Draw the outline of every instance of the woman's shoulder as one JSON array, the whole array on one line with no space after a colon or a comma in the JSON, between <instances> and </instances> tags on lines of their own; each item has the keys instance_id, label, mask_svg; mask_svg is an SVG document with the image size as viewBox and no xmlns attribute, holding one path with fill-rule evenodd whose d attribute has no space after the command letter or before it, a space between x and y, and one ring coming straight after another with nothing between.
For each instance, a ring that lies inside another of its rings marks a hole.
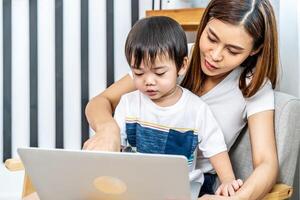
<instances>
[{"instance_id":1,"label":"woman's shoulder","mask_svg":"<svg viewBox=\"0 0 300 200\"><path fill-rule=\"evenodd\" d=\"M246 107L247 117L248 117L256 113L268 110L274 110L275 106L274 99L274 89L273 89L271 81L266 77L260 87L253 96L245 98L246 102ZM246 83L247 85L251 83L253 77L250 73L248 77L247 75Z\"/></svg>"},{"instance_id":2,"label":"woman's shoulder","mask_svg":"<svg viewBox=\"0 0 300 200\"><path fill-rule=\"evenodd\" d=\"M242 74L244 70L243 67L239 67L235 69L234 69L232 73L230 74L231 76L232 77L228 79L232 79L239 88L239 83L241 75ZM269 78L266 77L263 82L263 83L254 96L258 93L262 91L273 91L272 84ZM248 73L246 76L246 85L248 86L251 82L253 78L253 74L255 73L255 69L253 69L253 71Z\"/></svg>"}]
</instances>

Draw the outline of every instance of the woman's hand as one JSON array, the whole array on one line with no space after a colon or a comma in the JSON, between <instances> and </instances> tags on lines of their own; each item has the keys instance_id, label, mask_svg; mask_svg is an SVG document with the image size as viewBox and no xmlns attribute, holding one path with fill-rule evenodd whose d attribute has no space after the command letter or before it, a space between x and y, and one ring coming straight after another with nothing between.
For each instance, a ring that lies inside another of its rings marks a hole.
<instances>
[{"instance_id":1,"label":"woman's hand","mask_svg":"<svg viewBox=\"0 0 300 200\"><path fill-rule=\"evenodd\" d=\"M120 130L115 120L113 119L112 114L114 110L118 104L120 100L121 96L129 92L136 90L134 83L132 79L128 74L113 84L103 92L90 100L86 107L86 116L90 126L92 127L96 134L84 143L83 149L86 150L116 151L120 151Z\"/></svg>"},{"instance_id":2,"label":"woman's hand","mask_svg":"<svg viewBox=\"0 0 300 200\"><path fill-rule=\"evenodd\" d=\"M240 200L237 196L233 196L229 197L214 195L205 195L201 197L197 200Z\"/></svg>"},{"instance_id":3,"label":"woman's hand","mask_svg":"<svg viewBox=\"0 0 300 200\"><path fill-rule=\"evenodd\" d=\"M229 182L225 182L220 185L216 191L215 195L230 196L234 196L236 191L243 185L243 181L240 179L236 180L230 181Z\"/></svg>"},{"instance_id":4,"label":"woman's hand","mask_svg":"<svg viewBox=\"0 0 300 200\"><path fill-rule=\"evenodd\" d=\"M106 151L112 151L119 152L120 150L120 133L119 135L120 130L117 124L114 120L111 121L101 125L93 136L85 142L83 146L83 150L87 150Z\"/></svg>"}]
</instances>

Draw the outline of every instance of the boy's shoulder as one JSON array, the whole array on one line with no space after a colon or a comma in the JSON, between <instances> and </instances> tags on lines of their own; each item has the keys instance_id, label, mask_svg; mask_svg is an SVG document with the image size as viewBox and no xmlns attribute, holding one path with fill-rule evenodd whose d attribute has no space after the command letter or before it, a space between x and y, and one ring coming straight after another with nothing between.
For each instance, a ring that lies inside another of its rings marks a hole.
<instances>
[{"instance_id":1,"label":"boy's shoulder","mask_svg":"<svg viewBox=\"0 0 300 200\"><path fill-rule=\"evenodd\" d=\"M187 106L195 111L198 110L202 110L202 108L208 107L208 106L202 98L197 95L193 93L189 90L185 88L181 87L183 91L182 97L184 100L180 102L184 103L185 106ZM145 98L142 93L138 90L135 90L135 91L127 93L123 95L122 94L121 101L126 101L126 104L134 105L134 106L138 105L143 102L144 103L148 102L143 100L141 100Z\"/></svg>"},{"instance_id":2,"label":"boy's shoulder","mask_svg":"<svg viewBox=\"0 0 300 200\"><path fill-rule=\"evenodd\" d=\"M200 114L201 115L207 111L207 110L211 110L210 109L207 103L199 96L193 93L187 89L185 88L183 88L183 94L187 97L185 103L185 111L189 112L190 113L195 113L196 115Z\"/></svg>"},{"instance_id":3,"label":"boy's shoulder","mask_svg":"<svg viewBox=\"0 0 300 200\"><path fill-rule=\"evenodd\" d=\"M130 92L125 94L121 96L120 103L121 101L123 105L124 104L130 107L136 109L138 105L139 106L143 105L144 106L149 104L149 101L147 101L145 95L143 95L141 91L137 90Z\"/></svg>"},{"instance_id":4,"label":"boy's shoulder","mask_svg":"<svg viewBox=\"0 0 300 200\"><path fill-rule=\"evenodd\" d=\"M141 94L142 93L138 90L137 90L124 94L121 96L121 100L129 100L130 102L135 99L139 99Z\"/></svg>"},{"instance_id":5,"label":"boy's shoulder","mask_svg":"<svg viewBox=\"0 0 300 200\"><path fill-rule=\"evenodd\" d=\"M206 104L201 97L195 94L189 90L185 88L181 88L183 89L183 94L189 97L188 100L189 98L189 103L193 102L197 104L198 105L205 104L206 106Z\"/></svg>"}]
</instances>

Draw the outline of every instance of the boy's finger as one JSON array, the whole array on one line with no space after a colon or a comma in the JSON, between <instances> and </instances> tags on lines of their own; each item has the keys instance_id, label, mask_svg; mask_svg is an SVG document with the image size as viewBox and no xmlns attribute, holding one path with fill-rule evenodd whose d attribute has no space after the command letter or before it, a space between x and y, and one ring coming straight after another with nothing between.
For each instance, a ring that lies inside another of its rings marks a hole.
<instances>
[{"instance_id":1,"label":"boy's finger","mask_svg":"<svg viewBox=\"0 0 300 200\"><path fill-rule=\"evenodd\" d=\"M235 194L235 192L232 186L229 186L228 188L229 196L234 196Z\"/></svg>"},{"instance_id":2,"label":"boy's finger","mask_svg":"<svg viewBox=\"0 0 300 200\"><path fill-rule=\"evenodd\" d=\"M222 191L222 195L227 197L229 194L228 195L228 190L227 186L224 186Z\"/></svg>"},{"instance_id":3,"label":"boy's finger","mask_svg":"<svg viewBox=\"0 0 300 200\"><path fill-rule=\"evenodd\" d=\"M239 184L237 180L234 180L232 183L232 185L235 191L239 189L240 188Z\"/></svg>"},{"instance_id":4,"label":"boy's finger","mask_svg":"<svg viewBox=\"0 0 300 200\"><path fill-rule=\"evenodd\" d=\"M237 181L240 187L243 185L243 181L241 179L237 179Z\"/></svg>"},{"instance_id":5,"label":"boy's finger","mask_svg":"<svg viewBox=\"0 0 300 200\"><path fill-rule=\"evenodd\" d=\"M87 140L84 144L83 146L83 150L87 149L88 145L89 147L90 141L91 140Z\"/></svg>"}]
</instances>

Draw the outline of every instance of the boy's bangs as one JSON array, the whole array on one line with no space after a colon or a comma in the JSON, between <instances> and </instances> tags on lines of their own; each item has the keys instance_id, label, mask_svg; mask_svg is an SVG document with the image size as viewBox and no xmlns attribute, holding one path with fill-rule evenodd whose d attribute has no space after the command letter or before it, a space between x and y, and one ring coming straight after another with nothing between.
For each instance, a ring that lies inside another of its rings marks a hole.
<instances>
[{"instance_id":1,"label":"boy's bangs","mask_svg":"<svg viewBox=\"0 0 300 200\"><path fill-rule=\"evenodd\" d=\"M131 67L138 69L139 69L142 63L142 61L144 65L148 67L155 65L156 59L159 58L166 58L173 59L173 52L165 48L159 48L156 47L152 48L136 48L132 50L131 55L130 54L131 59L130 63L132 63L132 61L134 61L132 66Z\"/></svg>"}]
</instances>

